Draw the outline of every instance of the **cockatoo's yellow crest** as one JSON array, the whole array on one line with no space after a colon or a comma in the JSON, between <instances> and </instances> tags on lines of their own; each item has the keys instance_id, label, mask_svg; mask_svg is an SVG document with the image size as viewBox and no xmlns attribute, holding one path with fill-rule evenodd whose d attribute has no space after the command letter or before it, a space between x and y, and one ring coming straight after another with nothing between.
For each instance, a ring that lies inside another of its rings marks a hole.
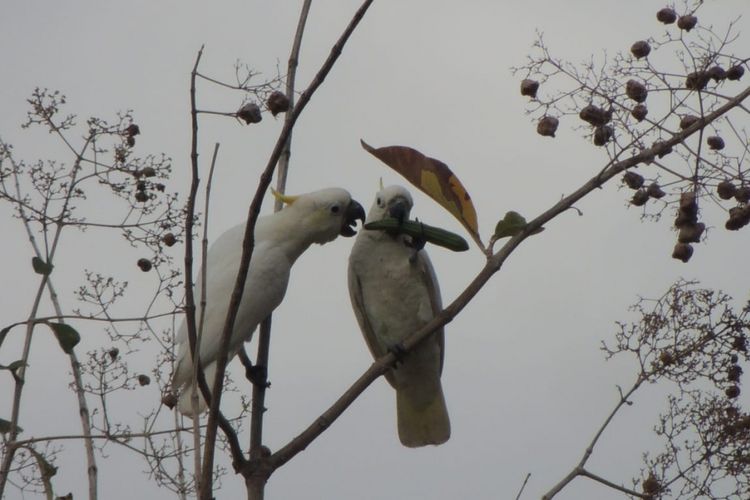
<instances>
[{"instance_id":1,"label":"cockatoo's yellow crest","mask_svg":"<svg viewBox=\"0 0 750 500\"><path fill-rule=\"evenodd\" d=\"M294 203L299 197L300 196L290 196L280 193L273 188L271 188L271 192L274 197L278 200L288 205L290 205Z\"/></svg>"}]
</instances>

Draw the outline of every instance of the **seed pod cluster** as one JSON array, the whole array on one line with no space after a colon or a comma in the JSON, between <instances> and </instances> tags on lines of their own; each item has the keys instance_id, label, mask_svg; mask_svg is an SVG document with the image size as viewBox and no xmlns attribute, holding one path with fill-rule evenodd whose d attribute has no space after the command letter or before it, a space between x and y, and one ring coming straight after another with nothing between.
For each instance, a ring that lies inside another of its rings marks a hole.
<instances>
[{"instance_id":1,"label":"seed pod cluster","mask_svg":"<svg viewBox=\"0 0 750 500\"><path fill-rule=\"evenodd\" d=\"M709 74L705 71L695 71L697 72L692 72L687 75L685 83L686 88L690 90L702 90L706 87L710 80Z\"/></svg>"},{"instance_id":2,"label":"seed pod cluster","mask_svg":"<svg viewBox=\"0 0 750 500\"><path fill-rule=\"evenodd\" d=\"M708 145L711 150L718 151L724 149L725 143L723 139L719 136L709 136L706 141Z\"/></svg>"},{"instance_id":3,"label":"seed pod cluster","mask_svg":"<svg viewBox=\"0 0 750 500\"><path fill-rule=\"evenodd\" d=\"M721 67L717 65L712 67L708 69L706 73L709 78L713 79L717 83L727 78L727 71Z\"/></svg>"},{"instance_id":4,"label":"seed pod cluster","mask_svg":"<svg viewBox=\"0 0 750 500\"><path fill-rule=\"evenodd\" d=\"M689 31L697 25L698 20L696 16L692 15L684 15L679 17L677 21L677 26L682 30Z\"/></svg>"},{"instance_id":5,"label":"seed pod cluster","mask_svg":"<svg viewBox=\"0 0 750 500\"><path fill-rule=\"evenodd\" d=\"M144 272L149 272L152 268L152 264L150 260L146 258L140 258L137 262L138 267Z\"/></svg>"},{"instance_id":6,"label":"seed pod cluster","mask_svg":"<svg viewBox=\"0 0 750 500\"><path fill-rule=\"evenodd\" d=\"M266 102L266 106L271 112L274 117L279 113L288 111L290 106L290 102L286 95L282 92L278 91L274 91L268 98Z\"/></svg>"},{"instance_id":7,"label":"seed pod cluster","mask_svg":"<svg viewBox=\"0 0 750 500\"><path fill-rule=\"evenodd\" d=\"M633 195L630 202L632 206L641 206L645 205L649 198L647 191L641 188L636 191Z\"/></svg>"},{"instance_id":8,"label":"seed pod cluster","mask_svg":"<svg viewBox=\"0 0 750 500\"><path fill-rule=\"evenodd\" d=\"M688 128L700 120L700 118L694 115L690 114L683 116L680 121L680 128L683 130Z\"/></svg>"},{"instance_id":9,"label":"seed pod cluster","mask_svg":"<svg viewBox=\"0 0 750 500\"><path fill-rule=\"evenodd\" d=\"M728 200L735 196L737 187L729 180L724 180L717 185L717 193L720 198L724 200Z\"/></svg>"},{"instance_id":10,"label":"seed pod cluster","mask_svg":"<svg viewBox=\"0 0 750 500\"><path fill-rule=\"evenodd\" d=\"M666 194L657 182L652 182L647 189L647 194L652 198L659 199L663 198Z\"/></svg>"},{"instance_id":11,"label":"seed pod cluster","mask_svg":"<svg viewBox=\"0 0 750 500\"><path fill-rule=\"evenodd\" d=\"M596 146L603 146L612 138L613 134L613 128L608 125L600 125L595 128L593 136L593 141Z\"/></svg>"},{"instance_id":12,"label":"seed pod cluster","mask_svg":"<svg viewBox=\"0 0 750 500\"><path fill-rule=\"evenodd\" d=\"M631 79L626 82L626 95L631 99L639 103L644 103L647 97L648 92L644 84L634 79Z\"/></svg>"},{"instance_id":13,"label":"seed pod cluster","mask_svg":"<svg viewBox=\"0 0 750 500\"><path fill-rule=\"evenodd\" d=\"M175 235L170 232L165 234L162 237L162 241L165 245L169 247L173 246L176 242L177 241Z\"/></svg>"},{"instance_id":14,"label":"seed pod cluster","mask_svg":"<svg viewBox=\"0 0 750 500\"><path fill-rule=\"evenodd\" d=\"M727 72L726 77L729 80L734 80L732 81L740 80L744 74L744 70L743 66L739 65L735 65L730 68Z\"/></svg>"},{"instance_id":15,"label":"seed pod cluster","mask_svg":"<svg viewBox=\"0 0 750 500\"><path fill-rule=\"evenodd\" d=\"M656 493L660 490L660 484L658 480L652 471L647 478L643 481L642 486L643 491L645 494L652 495Z\"/></svg>"},{"instance_id":16,"label":"seed pod cluster","mask_svg":"<svg viewBox=\"0 0 750 500\"><path fill-rule=\"evenodd\" d=\"M664 24L671 24L675 22L677 18L677 14L673 9L669 8L662 8L657 12L656 16L658 21L662 22Z\"/></svg>"},{"instance_id":17,"label":"seed pod cluster","mask_svg":"<svg viewBox=\"0 0 750 500\"><path fill-rule=\"evenodd\" d=\"M643 104L638 104L631 109L631 115L639 122L643 121L646 117L648 113L648 108Z\"/></svg>"},{"instance_id":18,"label":"seed pod cluster","mask_svg":"<svg viewBox=\"0 0 750 500\"><path fill-rule=\"evenodd\" d=\"M735 231L740 229L750 223L750 207L746 203L745 205L733 207L729 209L729 217L725 224L725 228L728 230Z\"/></svg>"},{"instance_id":19,"label":"seed pod cluster","mask_svg":"<svg viewBox=\"0 0 750 500\"><path fill-rule=\"evenodd\" d=\"M612 110L607 110L592 104L583 107L579 113L579 118L593 126L601 126L611 121L612 117Z\"/></svg>"},{"instance_id":20,"label":"seed pod cluster","mask_svg":"<svg viewBox=\"0 0 750 500\"><path fill-rule=\"evenodd\" d=\"M552 116L547 115L540 119L537 125L537 133L542 136L555 137L555 133L559 125L559 120Z\"/></svg>"},{"instance_id":21,"label":"seed pod cluster","mask_svg":"<svg viewBox=\"0 0 750 500\"><path fill-rule=\"evenodd\" d=\"M647 57L651 50L650 44L646 41L643 40L635 42L631 47L630 50L634 57L639 58Z\"/></svg>"},{"instance_id":22,"label":"seed pod cluster","mask_svg":"<svg viewBox=\"0 0 750 500\"><path fill-rule=\"evenodd\" d=\"M681 194L677 216L674 223L675 227L679 230L678 241L673 250L672 257L687 263L693 254L693 248L690 243L697 243L705 229L705 224L698 222L698 206L696 192L688 191Z\"/></svg>"},{"instance_id":23,"label":"seed pod cluster","mask_svg":"<svg viewBox=\"0 0 750 500\"><path fill-rule=\"evenodd\" d=\"M259 107L256 103L250 102L244 105L236 112L236 116L241 119L247 124L255 123L259 123L262 119L261 111Z\"/></svg>"},{"instance_id":24,"label":"seed pod cluster","mask_svg":"<svg viewBox=\"0 0 750 500\"><path fill-rule=\"evenodd\" d=\"M539 86L539 82L535 80L529 79L523 79L520 86L520 91L522 96L527 96L532 98L536 98L537 93Z\"/></svg>"},{"instance_id":25,"label":"seed pod cluster","mask_svg":"<svg viewBox=\"0 0 750 500\"><path fill-rule=\"evenodd\" d=\"M629 188L634 189L638 189L642 187L644 183L644 177L637 173L632 171L628 171L623 175L622 180Z\"/></svg>"}]
</instances>

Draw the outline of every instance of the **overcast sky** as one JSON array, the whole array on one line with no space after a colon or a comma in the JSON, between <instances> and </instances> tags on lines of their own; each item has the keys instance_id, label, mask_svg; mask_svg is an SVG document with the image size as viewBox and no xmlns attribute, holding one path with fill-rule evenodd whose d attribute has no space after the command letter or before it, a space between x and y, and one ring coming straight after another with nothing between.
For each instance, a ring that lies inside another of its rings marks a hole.
<instances>
[{"instance_id":1,"label":"overcast sky","mask_svg":"<svg viewBox=\"0 0 750 500\"><path fill-rule=\"evenodd\" d=\"M669 258L675 239L670 217L659 223L641 223L639 210L627 207L629 193L614 182L577 204L583 215L566 212L521 246L473 302L447 328L443 383L452 423L452 437L445 445L415 450L403 448L397 441L394 392L379 379L325 434L270 479L268 499L500 499L514 498L527 473L532 473L523 498L538 498L569 472L618 397L616 386L633 382L637 367L631 360L604 361L599 342L612 339L616 321L632 319L627 310L639 295L656 298L678 278L699 279L707 287L722 288L741 302L747 299L747 232L727 233L720 218L709 220L709 241L699 244L689 265ZM523 63L539 29L556 55L574 61L630 48L631 42L661 33L653 14L662 5L647 0L414 2L376 1L295 128L288 194L341 185L368 208L382 176L384 183L406 183L359 147L360 138L375 146L407 144L450 165L473 196L485 240L505 211L516 210L532 218L581 185L605 165L607 157L564 121L555 140L540 137L524 112L526 103L509 68ZM174 175L167 189L185 194L189 183L189 73L200 45L205 44L201 72L231 82L238 59L270 78L285 69L300 2L255 1L189 2L166 1L70 2L7 2L0 18L0 60L2 64L0 134L22 159L69 158L46 132L21 130L28 96L37 85L66 93L71 114L107 117L131 108L142 131L135 148L139 155L163 152L174 159ZM342 239L307 252L295 266L287 298L275 314L265 442L273 451L287 442L333 402L371 362L350 307L346 284L346 262L352 241ZM215 141L221 143L209 226L212 238L243 220L260 172L284 120L268 117L251 128L226 118L202 117L200 150L204 169ZM41 332L34 339L25 406L20 423L31 436L79 432L73 396L65 391L69 369L53 338ZM131 307L137 310L139 290L154 284L133 265L138 256L121 238L70 232L63 238L54 277L67 310L76 306L72 292L82 283L83 268L108 273L130 282ZM665 404L661 387L645 387L612 424L590 462L592 471L626 486L639 470L641 453L654 445L652 428ZM28 263L32 254L22 228L6 204L0 210L3 291L0 300L0 325L25 319L38 281ZM309 82L356 8L355 2L325 1L313 5L305 35L297 80L300 89ZM173 498L144 475L145 464L131 453L109 446L109 459L99 461L102 499ZM460 254L429 247L448 304L481 268L484 258L477 249ZM85 497L84 475L79 444L67 444L54 481L57 493ZM152 386L121 395L115 406L130 423L159 401L158 390ZM430 199L415 191L415 217L460 233L462 227ZM199 107L233 112L242 97L200 82ZM721 31L728 17L743 14L747 0L713 2L700 13ZM622 496L580 478L559 495L560 499L614 499ZM80 325L84 338L80 351L110 345L100 327ZM157 345L141 345L130 366L144 371L156 361ZM226 476L216 498L242 498L245 486L239 477ZM12 388L10 376L0 373L0 417L9 419ZM20 328L0 350L0 363L7 364L18 357ZM736 50L748 46L744 32ZM179 260L182 245L170 249ZM11 487L7 498L21 498Z\"/></svg>"}]
</instances>

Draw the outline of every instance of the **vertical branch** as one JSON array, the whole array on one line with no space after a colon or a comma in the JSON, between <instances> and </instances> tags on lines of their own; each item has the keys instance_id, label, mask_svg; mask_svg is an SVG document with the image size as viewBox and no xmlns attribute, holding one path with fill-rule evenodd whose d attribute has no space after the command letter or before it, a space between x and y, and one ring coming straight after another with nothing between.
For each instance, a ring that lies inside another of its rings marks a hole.
<instances>
[{"instance_id":1,"label":"vertical branch","mask_svg":"<svg viewBox=\"0 0 750 500\"><path fill-rule=\"evenodd\" d=\"M198 52L191 75L190 84L191 124L191 184L187 202L185 226L185 254L184 261L185 283L185 311L189 348L196 372L201 369L198 357L195 312L195 301L193 291L193 247L192 243L196 198L200 181L198 163L198 116L196 102L196 88L195 83L198 66L205 46L201 46ZM197 441L195 465L195 482L196 494L200 499L205 486L201 480L200 447L200 434L194 431L194 437ZM193 423L197 422L196 416Z\"/></svg>"},{"instance_id":2,"label":"vertical branch","mask_svg":"<svg viewBox=\"0 0 750 500\"><path fill-rule=\"evenodd\" d=\"M262 440L263 418L265 407L265 395L267 387L268 364L270 348L271 315L262 322L260 329L256 366L262 378L253 384L251 419L250 450L250 460L256 460L262 457ZM294 85L299 58L299 55L303 34L312 0L305 0L302 7L288 64L286 87L285 92L292 110L294 105ZM277 168L277 191L284 193L286 189L286 183L291 153L292 133L291 129L280 155ZM259 478L260 485L256 485L253 489L257 492L252 498L262 499L264 486L266 478ZM275 200L274 212L281 210L283 203L279 200ZM285 126L292 119L288 113L285 117Z\"/></svg>"}]
</instances>

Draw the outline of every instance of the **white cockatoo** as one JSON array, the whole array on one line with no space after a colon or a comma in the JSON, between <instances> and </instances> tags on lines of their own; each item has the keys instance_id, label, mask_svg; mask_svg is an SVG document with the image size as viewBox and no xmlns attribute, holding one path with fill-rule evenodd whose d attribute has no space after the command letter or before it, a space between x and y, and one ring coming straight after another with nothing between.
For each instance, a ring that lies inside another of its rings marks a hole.
<instances>
[{"instance_id":1,"label":"white cockatoo","mask_svg":"<svg viewBox=\"0 0 750 500\"><path fill-rule=\"evenodd\" d=\"M377 230L362 230L357 237L349 259L348 280L351 302L361 330L372 355L377 358L398 347L400 341L426 324L442 309L440 293L434 269L425 250L408 236ZM400 363L386 374L386 378L396 391L398 432L401 443L408 447L442 444L450 438L450 423L440 379L444 356L444 332L441 328L404 356ZM367 216L367 222L379 221L387 216L402 220L408 219L413 203L410 193L402 186L389 186L380 190Z\"/></svg>"},{"instance_id":2,"label":"white cockatoo","mask_svg":"<svg viewBox=\"0 0 750 500\"><path fill-rule=\"evenodd\" d=\"M314 243L324 244L333 240L339 235L350 237L357 233L353 229L357 219L364 221L364 209L345 189L329 188L297 196L276 195L286 204L285 208L274 214L258 218L255 229L255 244L241 302L230 341L229 360L240 350L244 341L250 341L253 331L282 302L288 283L291 267L300 255ZM228 230L213 243L207 257L206 307L199 352L199 356L210 388L213 384L217 358L231 296L240 264L245 227L244 223ZM179 346L172 386L180 394L178 409L185 415L193 414L190 400L193 378L193 366L187 334L187 324L184 320L177 337ZM201 277L195 284L195 302L200 303ZM196 308L196 324L201 325L200 307ZM205 409L206 403L201 396L199 412Z\"/></svg>"}]
</instances>

